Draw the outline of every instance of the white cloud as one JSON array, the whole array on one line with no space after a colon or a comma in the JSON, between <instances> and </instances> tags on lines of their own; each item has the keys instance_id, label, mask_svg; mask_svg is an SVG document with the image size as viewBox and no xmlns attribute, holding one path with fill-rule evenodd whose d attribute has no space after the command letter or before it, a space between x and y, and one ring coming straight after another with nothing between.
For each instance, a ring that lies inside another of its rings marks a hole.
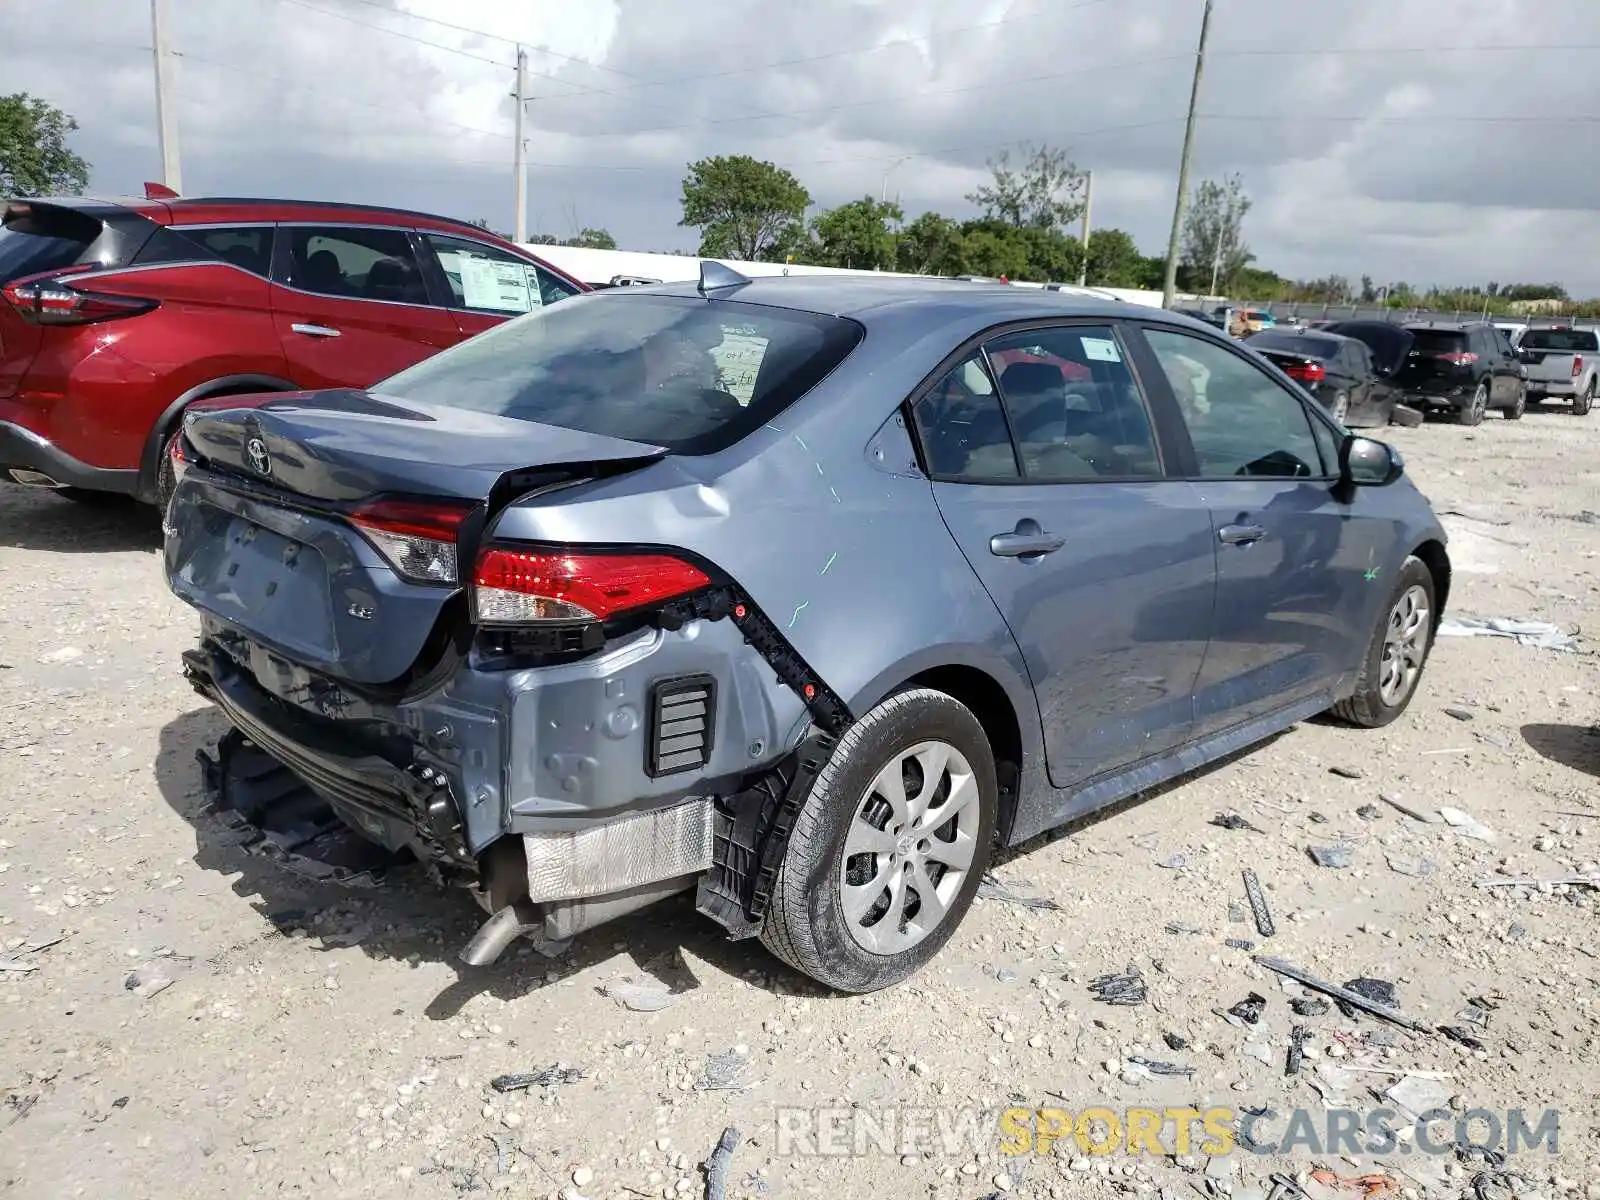
<instances>
[{"instance_id":1,"label":"white cloud","mask_svg":"<svg viewBox=\"0 0 1600 1200\"><path fill-rule=\"evenodd\" d=\"M1096 225L1127 227L1150 254L1164 248L1199 10L1192 0L623 0L511 5L497 0L168 0L179 61L179 110L187 190L367 200L510 223L513 38L530 47L530 225L565 233L569 224L602 225L638 247L692 248L694 232L676 227L683 164L709 153L753 153L790 166L824 206L885 187L914 214L928 207L961 216L987 156L1024 138L1062 145L1096 174ZM1600 242L1592 179L1600 154L1600 84L1588 68L1600 39L1600 5L1588 0L1326 0L1318 5L1232 0L1216 7L1194 168L1197 179L1239 171L1256 201L1245 231L1262 265L1298 275L1369 273L1421 282L1564 279L1574 291L1600 293L1600 263L1582 251ZM139 0L73 0L72 5L0 5L0 77L69 110L83 126L75 144L93 163L96 190L126 193L157 173L147 7Z\"/></svg>"}]
</instances>

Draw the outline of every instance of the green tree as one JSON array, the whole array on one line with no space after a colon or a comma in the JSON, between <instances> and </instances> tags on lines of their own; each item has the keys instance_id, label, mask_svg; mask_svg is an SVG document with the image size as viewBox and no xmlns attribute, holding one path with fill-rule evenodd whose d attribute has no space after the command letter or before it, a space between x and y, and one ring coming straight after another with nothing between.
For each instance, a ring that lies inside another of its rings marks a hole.
<instances>
[{"instance_id":1,"label":"green tree","mask_svg":"<svg viewBox=\"0 0 1600 1200\"><path fill-rule=\"evenodd\" d=\"M74 118L42 100L21 92L0 97L0 197L81 194L87 185L89 166L84 159L67 148L67 137L79 128Z\"/></svg>"},{"instance_id":2,"label":"green tree","mask_svg":"<svg viewBox=\"0 0 1600 1200\"><path fill-rule=\"evenodd\" d=\"M967 260L973 273L994 277L1025 278L1029 272L1029 247L1014 235L1014 231L998 232L994 229L981 224L975 228L962 230Z\"/></svg>"},{"instance_id":3,"label":"green tree","mask_svg":"<svg viewBox=\"0 0 1600 1200\"><path fill-rule=\"evenodd\" d=\"M1144 259L1131 235L1120 229L1108 228L1091 231L1087 251L1086 283L1092 286L1138 288L1145 286Z\"/></svg>"},{"instance_id":4,"label":"green tree","mask_svg":"<svg viewBox=\"0 0 1600 1200\"><path fill-rule=\"evenodd\" d=\"M690 164L682 185L682 226L697 228L701 231L701 255L754 261L775 256L785 241L792 239L812 198L792 174L774 164L743 155L709 157Z\"/></svg>"},{"instance_id":5,"label":"green tree","mask_svg":"<svg viewBox=\"0 0 1600 1200\"><path fill-rule=\"evenodd\" d=\"M902 272L933 275L953 276L971 272L964 236L957 223L937 213L925 212L901 229L897 244L897 268Z\"/></svg>"},{"instance_id":6,"label":"green tree","mask_svg":"<svg viewBox=\"0 0 1600 1200\"><path fill-rule=\"evenodd\" d=\"M875 200L869 195L861 199L843 204L821 214L812 221L811 228L816 240L822 265L855 269L880 270L893 269L896 262L897 231L894 226L903 220L903 212L897 204Z\"/></svg>"},{"instance_id":7,"label":"green tree","mask_svg":"<svg viewBox=\"0 0 1600 1200\"><path fill-rule=\"evenodd\" d=\"M992 181L967 195L966 199L981 209L986 217L1016 227L1031 227L1061 231L1082 215L1087 178L1069 158L1066 151L1043 145L1024 145L1021 165L1013 167L1009 150L988 161Z\"/></svg>"},{"instance_id":8,"label":"green tree","mask_svg":"<svg viewBox=\"0 0 1600 1200\"><path fill-rule=\"evenodd\" d=\"M564 244L570 246L606 250L617 250L617 243L614 237L604 228L584 227L576 237L567 240Z\"/></svg>"},{"instance_id":9,"label":"green tree","mask_svg":"<svg viewBox=\"0 0 1600 1200\"><path fill-rule=\"evenodd\" d=\"M1190 279L1210 294L1221 288L1226 289L1255 258L1242 239L1242 223L1252 204L1238 175L1233 175L1222 181L1205 180L1197 188L1187 211L1183 234L1181 264L1188 269Z\"/></svg>"}]
</instances>

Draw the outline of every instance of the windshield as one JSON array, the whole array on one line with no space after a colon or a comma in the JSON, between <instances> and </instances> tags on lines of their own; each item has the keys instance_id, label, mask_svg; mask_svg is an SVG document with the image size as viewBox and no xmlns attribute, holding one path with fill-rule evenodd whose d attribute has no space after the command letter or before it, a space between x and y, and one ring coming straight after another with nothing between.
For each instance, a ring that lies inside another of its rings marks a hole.
<instances>
[{"instance_id":1,"label":"windshield","mask_svg":"<svg viewBox=\"0 0 1600 1200\"><path fill-rule=\"evenodd\" d=\"M1547 350L1562 352L1594 352L1600 349L1595 332L1586 330L1556 330L1540 329L1528 331L1521 340L1520 346L1525 349Z\"/></svg>"},{"instance_id":2,"label":"windshield","mask_svg":"<svg viewBox=\"0 0 1600 1200\"><path fill-rule=\"evenodd\" d=\"M861 327L843 318L729 301L611 291L576 298L507 322L396 375L371 389L376 393L658 445L680 453L708 453L727 447L774 417L829 374L862 339Z\"/></svg>"},{"instance_id":3,"label":"windshield","mask_svg":"<svg viewBox=\"0 0 1600 1200\"><path fill-rule=\"evenodd\" d=\"M1464 331L1429 329L1412 329L1416 350L1424 354L1442 354L1457 353L1465 350L1467 346L1467 337Z\"/></svg>"}]
</instances>

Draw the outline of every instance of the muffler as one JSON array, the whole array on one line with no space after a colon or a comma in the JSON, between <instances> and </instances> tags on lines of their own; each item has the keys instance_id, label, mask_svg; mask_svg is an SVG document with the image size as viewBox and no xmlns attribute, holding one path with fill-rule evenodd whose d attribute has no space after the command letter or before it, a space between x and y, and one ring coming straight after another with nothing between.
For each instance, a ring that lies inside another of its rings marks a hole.
<instances>
[{"instance_id":1,"label":"muffler","mask_svg":"<svg viewBox=\"0 0 1600 1200\"><path fill-rule=\"evenodd\" d=\"M60 489L66 486L44 473L25 468L13 468L9 470L9 477L19 485L52 489Z\"/></svg>"},{"instance_id":2,"label":"muffler","mask_svg":"<svg viewBox=\"0 0 1600 1200\"><path fill-rule=\"evenodd\" d=\"M481 967L495 963L516 938L527 938L539 953L554 959L566 950L573 936L693 887L699 876L690 874L604 895L536 904L524 898L499 908L485 921L461 953L460 960L468 966Z\"/></svg>"}]
</instances>

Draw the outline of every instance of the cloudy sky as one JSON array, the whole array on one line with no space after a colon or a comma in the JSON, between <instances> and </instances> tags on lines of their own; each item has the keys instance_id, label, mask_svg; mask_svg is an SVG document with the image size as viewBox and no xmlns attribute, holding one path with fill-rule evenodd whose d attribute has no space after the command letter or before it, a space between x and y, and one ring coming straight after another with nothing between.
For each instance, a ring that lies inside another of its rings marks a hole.
<instances>
[{"instance_id":1,"label":"cloudy sky","mask_svg":"<svg viewBox=\"0 0 1600 1200\"><path fill-rule=\"evenodd\" d=\"M822 207L887 189L911 215L930 208L960 217L990 155L1026 139L1060 145L1095 173L1094 223L1130 230L1148 254L1164 250L1202 0L169 0L185 193L246 194L379 202L512 225L513 42L530 47L529 228L567 236L581 226L607 226L627 249L694 250L696 234L677 227L683 164L707 154L749 153L788 166ZM1195 178L1240 172L1255 203L1245 234L1262 265L1299 278L1333 273L1426 283L1562 279L1577 294L1600 295L1600 0L1217 0L1196 135ZM0 80L64 107L82 125L74 146L93 164L93 189L124 194L159 176L147 0L59 0L44 4L0 3Z\"/></svg>"}]
</instances>

